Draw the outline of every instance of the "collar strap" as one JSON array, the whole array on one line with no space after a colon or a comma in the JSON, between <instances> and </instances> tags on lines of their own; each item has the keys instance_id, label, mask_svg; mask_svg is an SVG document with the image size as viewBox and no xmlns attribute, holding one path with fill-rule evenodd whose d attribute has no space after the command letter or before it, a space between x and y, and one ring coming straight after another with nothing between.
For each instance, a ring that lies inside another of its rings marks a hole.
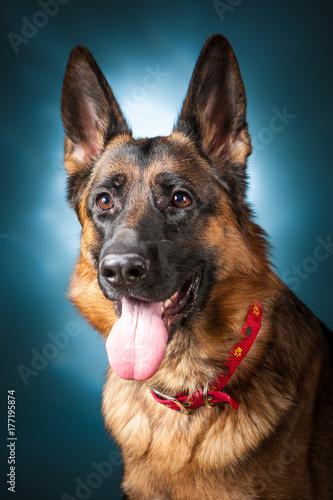
<instances>
[{"instance_id":1,"label":"collar strap","mask_svg":"<svg viewBox=\"0 0 333 500\"><path fill-rule=\"evenodd\" d=\"M189 415L188 409L205 405L210 408L221 402L229 402L234 410L238 410L238 403L227 394L221 391L228 382L231 377L250 349L261 327L262 311L262 301L259 300L251 303L248 314L240 334L241 341L233 347L223 367L223 373L218 376L216 380L209 385L207 384L202 391L188 395L184 393L180 393L173 397L167 396L150 387L151 393L155 400L169 408Z\"/></svg>"}]
</instances>

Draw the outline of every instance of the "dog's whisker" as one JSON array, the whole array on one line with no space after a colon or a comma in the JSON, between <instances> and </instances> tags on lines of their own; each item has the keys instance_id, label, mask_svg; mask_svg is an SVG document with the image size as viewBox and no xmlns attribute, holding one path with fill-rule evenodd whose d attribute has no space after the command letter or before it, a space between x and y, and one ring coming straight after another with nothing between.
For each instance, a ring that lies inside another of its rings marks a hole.
<instances>
[{"instance_id":1,"label":"dog's whisker","mask_svg":"<svg viewBox=\"0 0 333 500\"><path fill-rule=\"evenodd\" d=\"M173 245L174 245L176 244L172 241L167 239L162 239L164 240L160 240L158 243L158 244L165 243L169 243Z\"/></svg>"},{"instance_id":2,"label":"dog's whisker","mask_svg":"<svg viewBox=\"0 0 333 500\"><path fill-rule=\"evenodd\" d=\"M82 233L75 233L77 234L73 234L64 239L59 242L59 245L61 245L68 241L69 240L73 238L80 238L81 234Z\"/></svg>"},{"instance_id":3,"label":"dog's whisker","mask_svg":"<svg viewBox=\"0 0 333 500\"><path fill-rule=\"evenodd\" d=\"M179 264L174 267L179 268L183 268L188 269L192 271L193 271L193 268L189 266Z\"/></svg>"}]
</instances>

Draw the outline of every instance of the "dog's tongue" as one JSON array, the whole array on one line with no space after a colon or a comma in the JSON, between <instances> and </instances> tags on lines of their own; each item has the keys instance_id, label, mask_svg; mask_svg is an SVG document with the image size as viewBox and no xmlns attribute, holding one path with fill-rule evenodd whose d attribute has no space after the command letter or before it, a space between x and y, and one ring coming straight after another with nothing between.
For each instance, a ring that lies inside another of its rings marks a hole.
<instances>
[{"instance_id":1,"label":"dog's tongue","mask_svg":"<svg viewBox=\"0 0 333 500\"><path fill-rule=\"evenodd\" d=\"M163 359L167 345L168 335L162 319L162 303L151 303L130 299L123 296L121 318L115 323L107 339L106 346L109 362L116 374L120 377L126 379L146 380L153 376L158 369Z\"/></svg>"}]
</instances>

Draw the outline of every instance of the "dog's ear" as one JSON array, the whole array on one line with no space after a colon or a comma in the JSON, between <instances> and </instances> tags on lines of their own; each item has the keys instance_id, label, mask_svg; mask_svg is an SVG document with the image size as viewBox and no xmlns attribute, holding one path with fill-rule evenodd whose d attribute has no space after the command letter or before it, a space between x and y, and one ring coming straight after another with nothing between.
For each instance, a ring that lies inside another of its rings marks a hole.
<instances>
[{"instance_id":1,"label":"dog's ear","mask_svg":"<svg viewBox=\"0 0 333 500\"><path fill-rule=\"evenodd\" d=\"M226 160L233 163L245 163L251 149L246 120L246 95L237 60L232 48L226 38L221 35L217 34L211 36L205 44L200 54L192 75L187 95L183 104L182 110L175 129L188 135L197 142L205 154L213 158L213 160L221 164Z\"/></svg>"},{"instance_id":2,"label":"dog's ear","mask_svg":"<svg viewBox=\"0 0 333 500\"><path fill-rule=\"evenodd\" d=\"M106 144L113 137L122 133L131 134L114 96L104 76L90 52L85 47L77 46L71 52L67 66L63 84L61 107L62 118L66 136L65 146L67 159L71 160L64 163L70 174L72 170L76 171L78 167L90 164L101 155Z\"/></svg>"}]
</instances>

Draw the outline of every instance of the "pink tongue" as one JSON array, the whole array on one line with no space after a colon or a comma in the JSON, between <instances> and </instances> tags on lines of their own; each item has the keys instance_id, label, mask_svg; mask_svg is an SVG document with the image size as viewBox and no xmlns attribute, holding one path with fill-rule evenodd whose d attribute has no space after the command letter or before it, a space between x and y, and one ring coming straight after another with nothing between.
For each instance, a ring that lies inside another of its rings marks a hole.
<instances>
[{"instance_id":1,"label":"pink tongue","mask_svg":"<svg viewBox=\"0 0 333 500\"><path fill-rule=\"evenodd\" d=\"M162 313L162 303L150 303L131 299L123 297L121 318L115 323L106 341L106 348L110 365L118 376L124 379L146 380L155 374L162 362L165 352L168 338L168 334L161 317Z\"/></svg>"}]
</instances>

